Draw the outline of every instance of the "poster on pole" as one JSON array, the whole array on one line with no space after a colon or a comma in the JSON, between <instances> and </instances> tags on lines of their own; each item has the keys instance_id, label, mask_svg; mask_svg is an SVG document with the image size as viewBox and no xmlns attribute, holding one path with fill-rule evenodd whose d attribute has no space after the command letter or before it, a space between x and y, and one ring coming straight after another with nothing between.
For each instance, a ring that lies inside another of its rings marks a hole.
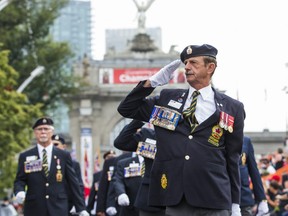
<instances>
[{"instance_id":1,"label":"poster on pole","mask_svg":"<svg viewBox=\"0 0 288 216\"><path fill-rule=\"evenodd\" d=\"M92 150L93 152L92 139L92 132L91 128L82 128L81 131L81 163L82 173L84 186L85 188L88 187L89 189L92 181L92 177L93 173L92 174L93 167Z\"/></svg>"}]
</instances>

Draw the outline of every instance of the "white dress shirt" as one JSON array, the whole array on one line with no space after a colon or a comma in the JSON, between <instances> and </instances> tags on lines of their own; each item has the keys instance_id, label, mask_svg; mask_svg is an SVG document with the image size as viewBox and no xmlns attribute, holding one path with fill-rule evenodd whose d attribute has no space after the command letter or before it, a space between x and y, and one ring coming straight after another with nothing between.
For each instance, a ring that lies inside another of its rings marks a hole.
<instances>
[{"instance_id":1,"label":"white dress shirt","mask_svg":"<svg viewBox=\"0 0 288 216\"><path fill-rule=\"evenodd\" d=\"M199 90L200 94L197 98L197 101L195 115L198 122L200 124L210 117L216 110L216 107L214 97L214 92L212 89L211 85L208 86L203 88ZM190 86L188 96L184 106L184 109L182 110L186 110L190 105L192 101L192 95L195 90L194 88Z\"/></svg>"},{"instance_id":2,"label":"white dress shirt","mask_svg":"<svg viewBox=\"0 0 288 216\"><path fill-rule=\"evenodd\" d=\"M49 171L50 169L50 167L52 155L53 144L52 143L45 148L45 149L47 153L48 169ZM43 152L42 152L44 148L44 147L39 144L37 144L38 152L41 160L43 160Z\"/></svg>"}]
</instances>

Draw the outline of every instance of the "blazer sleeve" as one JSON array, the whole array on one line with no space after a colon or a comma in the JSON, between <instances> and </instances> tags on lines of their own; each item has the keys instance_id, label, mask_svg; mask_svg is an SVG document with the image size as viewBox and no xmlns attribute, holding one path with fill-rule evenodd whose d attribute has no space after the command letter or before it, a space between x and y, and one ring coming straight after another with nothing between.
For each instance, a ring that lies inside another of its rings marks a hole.
<instances>
[{"instance_id":1,"label":"blazer sleeve","mask_svg":"<svg viewBox=\"0 0 288 216\"><path fill-rule=\"evenodd\" d=\"M114 180L114 184L115 194L117 198L120 194L126 193L124 179L124 171L125 163L122 163L124 162L120 160L119 162L118 160L116 172L114 178L113 176Z\"/></svg>"},{"instance_id":2,"label":"blazer sleeve","mask_svg":"<svg viewBox=\"0 0 288 216\"><path fill-rule=\"evenodd\" d=\"M98 172L93 174L93 181L90 189L90 193L88 199L87 205L86 207L88 212L90 213L93 208L94 210L94 205L96 201L97 191L95 189L95 184L100 180L102 173L102 171L100 171Z\"/></svg>"},{"instance_id":3,"label":"blazer sleeve","mask_svg":"<svg viewBox=\"0 0 288 216\"><path fill-rule=\"evenodd\" d=\"M26 183L27 180L26 175L24 171L24 167L25 157L23 153L22 152L19 156L18 162L18 166L15 180L14 181L14 192L15 196L18 192L22 191L25 191L25 187Z\"/></svg>"},{"instance_id":4,"label":"blazer sleeve","mask_svg":"<svg viewBox=\"0 0 288 216\"><path fill-rule=\"evenodd\" d=\"M73 159L73 165L77 178L79 182L79 185L82 192L83 190L83 198L84 196L84 185L82 177L80 165L78 161L74 161Z\"/></svg>"},{"instance_id":5,"label":"blazer sleeve","mask_svg":"<svg viewBox=\"0 0 288 216\"><path fill-rule=\"evenodd\" d=\"M118 149L125 151L132 151L132 152L136 151L138 144L139 141L136 135L135 135L138 129L142 127L145 124L141 121L137 120L132 120L129 124L125 126L119 134L114 141L114 146Z\"/></svg>"},{"instance_id":6,"label":"blazer sleeve","mask_svg":"<svg viewBox=\"0 0 288 216\"><path fill-rule=\"evenodd\" d=\"M107 207L106 205L108 190L110 182L109 183L108 178L107 171L109 171L109 166L114 165L115 158L111 158L104 161L102 174L99 183L99 188L97 194L97 204L96 213L101 212L105 212Z\"/></svg>"},{"instance_id":7,"label":"blazer sleeve","mask_svg":"<svg viewBox=\"0 0 288 216\"><path fill-rule=\"evenodd\" d=\"M259 203L261 201L266 199L266 198L262 181L258 168L255 158L254 153L254 149L250 138L246 138L246 140L245 140L248 144L248 150L247 163L249 174L250 177L252 182L253 188L254 197L255 201Z\"/></svg>"},{"instance_id":8,"label":"blazer sleeve","mask_svg":"<svg viewBox=\"0 0 288 216\"><path fill-rule=\"evenodd\" d=\"M71 190L72 196L72 200L77 212L79 212L83 210L86 210L86 207L83 195L83 193L79 184L79 181L76 175L73 165L72 159L69 152L65 152L66 162L66 167L65 171L67 182Z\"/></svg>"},{"instance_id":9,"label":"blazer sleeve","mask_svg":"<svg viewBox=\"0 0 288 216\"><path fill-rule=\"evenodd\" d=\"M118 111L123 117L135 119L142 121L149 122L150 116L154 107L155 101L157 99L156 95L155 97L146 98L148 96L153 92L154 88L150 87L146 88L142 86L145 82L146 81L142 81L138 83L138 85L122 100L117 109Z\"/></svg>"},{"instance_id":10,"label":"blazer sleeve","mask_svg":"<svg viewBox=\"0 0 288 216\"><path fill-rule=\"evenodd\" d=\"M230 179L231 191L232 203L240 204L240 189L241 185L240 178L240 174L239 161L242 150L243 140L244 134L243 134L245 114L243 104L237 101L236 103L232 105L235 110L234 111L235 115L234 124L234 128L233 133L226 133L225 139L226 157L227 169Z\"/></svg>"}]
</instances>

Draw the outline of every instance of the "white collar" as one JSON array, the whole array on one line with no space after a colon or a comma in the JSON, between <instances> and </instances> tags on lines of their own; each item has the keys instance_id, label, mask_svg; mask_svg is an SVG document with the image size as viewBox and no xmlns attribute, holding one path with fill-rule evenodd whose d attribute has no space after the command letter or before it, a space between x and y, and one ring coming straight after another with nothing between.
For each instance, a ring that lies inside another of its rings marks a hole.
<instances>
[{"instance_id":1,"label":"white collar","mask_svg":"<svg viewBox=\"0 0 288 216\"><path fill-rule=\"evenodd\" d=\"M209 85L205 87L200 89L201 90L197 90L200 92L200 95L203 99L204 100L208 99L209 97L213 92L211 85L210 83ZM188 96L187 98L191 100L192 99L192 95L195 90L196 92L196 89L194 87L190 86L189 87L189 91Z\"/></svg>"},{"instance_id":2,"label":"white collar","mask_svg":"<svg viewBox=\"0 0 288 216\"><path fill-rule=\"evenodd\" d=\"M52 152L53 144L52 143L46 147L44 147L41 145L37 143L37 147L39 152L42 153L43 149L44 149L48 152Z\"/></svg>"}]
</instances>

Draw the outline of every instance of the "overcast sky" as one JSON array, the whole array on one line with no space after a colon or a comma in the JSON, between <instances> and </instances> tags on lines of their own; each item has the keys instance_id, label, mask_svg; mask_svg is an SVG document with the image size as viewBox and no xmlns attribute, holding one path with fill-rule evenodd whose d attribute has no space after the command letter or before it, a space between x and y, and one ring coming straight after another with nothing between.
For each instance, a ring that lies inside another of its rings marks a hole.
<instances>
[{"instance_id":1,"label":"overcast sky","mask_svg":"<svg viewBox=\"0 0 288 216\"><path fill-rule=\"evenodd\" d=\"M209 43L218 49L218 65L212 81L216 87L223 90L229 95L242 101L246 110L245 131L262 131L265 127L272 131L286 131L288 107L288 95L281 89L288 84L288 67L285 66L288 61L288 0L271 1L267 0L203 0L199 1L187 0L155 0L146 13L146 27L162 27L162 47L164 52L168 52L171 45L176 45L179 52L188 45ZM130 28L137 28L137 8L132 0L92 0L94 8L93 12L94 20L94 46L96 59L103 59L105 44L105 29ZM142 2L148 0L138 0Z\"/></svg>"}]
</instances>

